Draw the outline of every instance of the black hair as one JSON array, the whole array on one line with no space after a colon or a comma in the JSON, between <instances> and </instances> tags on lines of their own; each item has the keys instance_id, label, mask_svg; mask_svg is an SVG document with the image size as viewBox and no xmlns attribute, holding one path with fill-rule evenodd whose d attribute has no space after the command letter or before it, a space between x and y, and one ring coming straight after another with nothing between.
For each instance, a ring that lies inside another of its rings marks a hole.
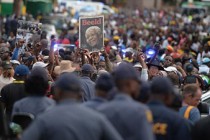
<instances>
[{"instance_id":1,"label":"black hair","mask_svg":"<svg viewBox=\"0 0 210 140\"><path fill-rule=\"evenodd\" d=\"M151 93L150 84L146 82L143 82L140 89L140 93L137 98L136 100L137 100L143 103L147 103L149 101Z\"/></svg>"},{"instance_id":2,"label":"black hair","mask_svg":"<svg viewBox=\"0 0 210 140\"><path fill-rule=\"evenodd\" d=\"M169 107L175 110L175 111L179 111L179 108L183 107L182 106L182 96L180 94L176 93L172 95L174 96L171 106Z\"/></svg>"},{"instance_id":3,"label":"black hair","mask_svg":"<svg viewBox=\"0 0 210 140\"><path fill-rule=\"evenodd\" d=\"M46 90L47 91L49 86L48 85L48 80L42 79L44 78L37 76L32 77L34 76L27 78L25 81L25 91L30 95L34 95L43 96L46 94Z\"/></svg>"},{"instance_id":4,"label":"black hair","mask_svg":"<svg viewBox=\"0 0 210 140\"><path fill-rule=\"evenodd\" d=\"M47 49L46 49L42 51L42 55L47 56L49 56L49 52L51 52Z\"/></svg>"},{"instance_id":5,"label":"black hair","mask_svg":"<svg viewBox=\"0 0 210 140\"><path fill-rule=\"evenodd\" d=\"M114 86L114 82L111 76L112 75L106 74L101 74L96 81L96 83L95 88L99 90L101 90L107 92L111 90Z\"/></svg>"},{"instance_id":6,"label":"black hair","mask_svg":"<svg viewBox=\"0 0 210 140\"><path fill-rule=\"evenodd\" d=\"M81 73L83 76L89 76L93 73L90 71L86 71L82 70Z\"/></svg>"}]
</instances>

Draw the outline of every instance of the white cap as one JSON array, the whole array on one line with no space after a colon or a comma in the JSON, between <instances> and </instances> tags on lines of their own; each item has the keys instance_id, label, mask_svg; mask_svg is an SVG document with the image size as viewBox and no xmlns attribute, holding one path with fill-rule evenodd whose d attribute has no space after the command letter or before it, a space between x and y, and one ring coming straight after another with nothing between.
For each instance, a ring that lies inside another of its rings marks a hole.
<instances>
[{"instance_id":1,"label":"white cap","mask_svg":"<svg viewBox=\"0 0 210 140\"><path fill-rule=\"evenodd\" d=\"M20 65L20 62L16 60L10 60L11 63L14 64Z\"/></svg>"},{"instance_id":2,"label":"white cap","mask_svg":"<svg viewBox=\"0 0 210 140\"><path fill-rule=\"evenodd\" d=\"M118 66L123 62L118 62L117 65Z\"/></svg>"},{"instance_id":3,"label":"white cap","mask_svg":"<svg viewBox=\"0 0 210 140\"><path fill-rule=\"evenodd\" d=\"M99 77L102 73L103 74L109 73L105 70L99 70L98 73Z\"/></svg>"},{"instance_id":4,"label":"white cap","mask_svg":"<svg viewBox=\"0 0 210 140\"><path fill-rule=\"evenodd\" d=\"M44 56L43 58L44 60L49 59L49 56Z\"/></svg>"},{"instance_id":5,"label":"white cap","mask_svg":"<svg viewBox=\"0 0 210 140\"><path fill-rule=\"evenodd\" d=\"M116 46L112 46L110 47L114 50L117 50L117 47Z\"/></svg>"},{"instance_id":6,"label":"white cap","mask_svg":"<svg viewBox=\"0 0 210 140\"><path fill-rule=\"evenodd\" d=\"M173 72L177 74L178 72L177 68L172 66L170 66L168 67L163 69L168 72Z\"/></svg>"},{"instance_id":7,"label":"white cap","mask_svg":"<svg viewBox=\"0 0 210 140\"><path fill-rule=\"evenodd\" d=\"M203 65L199 66L199 73L205 73L209 74L210 70L208 66L206 65Z\"/></svg>"},{"instance_id":8,"label":"white cap","mask_svg":"<svg viewBox=\"0 0 210 140\"><path fill-rule=\"evenodd\" d=\"M43 62L37 62L33 64L33 68L39 66L39 67L43 67L44 68L48 66L49 65Z\"/></svg>"},{"instance_id":9,"label":"white cap","mask_svg":"<svg viewBox=\"0 0 210 140\"><path fill-rule=\"evenodd\" d=\"M133 48L129 48L131 47L127 48L126 47L125 52L129 52L134 53L134 52Z\"/></svg>"},{"instance_id":10,"label":"white cap","mask_svg":"<svg viewBox=\"0 0 210 140\"><path fill-rule=\"evenodd\" d=\"M132 67L137 68L142 68L142 65L139 63L137 63Z\"/></svg>"}]
</instances>

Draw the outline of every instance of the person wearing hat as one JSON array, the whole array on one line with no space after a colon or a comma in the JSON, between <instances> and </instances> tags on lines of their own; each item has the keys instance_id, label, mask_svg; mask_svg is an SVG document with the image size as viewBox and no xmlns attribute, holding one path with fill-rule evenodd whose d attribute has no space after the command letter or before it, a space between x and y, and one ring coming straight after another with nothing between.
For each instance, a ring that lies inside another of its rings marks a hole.
<instances>
[{"instance_id":1,"label":"person wearing hat","mask_svg":"<svg viewBox=\"0 0 210 140\"><path fill-rule=\"evenodd\" d=\"M199 73L202 73L209 74L210 70L209 66L210 68L210 58L206 57L204 59L203 57L202 63L199 67Z\"/></svg>"},{"instance_id":2,"label":"person wearing hat","mask_svg":"<svg viewBox=\"0 0 210 140\"><path fill-rule=\"evenodd\" d=\"M135 68L138 74L140 74L142 70L142 65L140 63L136 63L133 67Z\"/></svg>"},{"instance_id":3,"label":"person wearing hat","mask_svg":"<svg viewBox=\"0 0 210 140\"><path fill-rule=\"evenodd\" d=\"M49 87L48 80L48 74L46 70L44 68L37 66L38 67L34 67L31 72L26 79L24 84L26 93L28 94L28 97L26 97L16 102L15 103L13 107L12 116L16 114L17 113L30 113L36 117L38 115L42 113L51 107L55 105L55 103L53 100L46 97L45 96L47 92Z\"/></svg>"},{"instance_id":4,"label":"person wearing hat","mask_svg":"<svg viewBox=\"0 0 210 140\"><path fill-rule=\"evenodd\" d=\"M70 73L75 71L77 69L74 67L72 67L72 61L66 60L62 60L60 63L60 74L68 72L70 72Z\"/></svg>"},{"instance_id":5,"label":"person wearing hat","mask_svg":"<svg viewBox=\"0 0 210 140\"><path fill-rule=\"evenodd\" d=\"M132 57L134 50L131 48L127 48L125 51L125 58L123 60L130 63L133 63L133 55Z\"/></svg>"},{"instance_id":6,"label":"person wearing hat","mask_svg":"<svg viewBox=\"0 0 210 140\"><path fill-rule=\"evenodd\" d=\"M30 72L28 67L24 65L20 65L16 67L15 72L15 79L17 79L13 81L13 83L7 85L2 88L1 93L1 99L0 99L4 104L8 118L11 118L12 110L14 103L19 100L25 97L26 95L25 89L24 86L24 82L27 77L29 73Z\"/></svg>"},{"instance_id":7,"label":"person wearing hat","mask_svg":"<svg viewBox=\"0 0 210 140\"><path fill-rule=\"evenodd\" d=\"M0 92L1 90L4 86L13 82L14 80L13 75L14 77L14 70L10 62L6 61L3 61L1 66L2 68L2 72L0 76Z\"/></svg>"},{"instance_id":8,"label":"person wearing hat","mask_svg":"<svg viewBox=\"0 0 210 140\"><path fill-rule=\"evenodd\" d=\"M111 47L109 43L110 43L110 40L108 38L104 38L104 44L105 48L104 46L106 52L109 54L111 50Z\"/></svg>"},{"instance_id":9,"label":"person wearing hat","mask_svg":"<svg viewBox=\"0 0 210 140\"><path fill-rule=\"evenodd\" d=\"M96 96L92 99L84 103L84 105L93 109L95 109L100 105L105 102L106 102L107 97L109 93L114 87L114 83L113 79L109 73L103 73L103 75L102 73L96 81L95 90L95 92Z\"/></svg>"},{"instance_id":10,"label":"person wearing hat","mask_svg":"<svg viewBox=\"0 0 210 140\"><path fill-rule=\"evenodd\" d=\"M123 63L121 63L116 69L113 73L115 84L117 88L113 100L109 102L103 104L97 108L97 110L104 114L125 140L153 140L154 138L152 131L152 127L151 124L152 120L152 116L149 109L146 106L135 101L132 99L136 99L139 95L140 86L140 82L138 76L138 75L135 70L131 64Z\"/></svg>"},{"instance_id":11,"label":"person wearing hat","mask_svg":"<svg viewBox=\"0 0 210 140\"><path fill-rule=\"evenodd\" d=\"M16 68L19 64L20 66L20 62L16 60L10 60L10 62L12 65L13 69L17 69Z\"/></svg>"},{"instance_id":12,"label":"person wearing hat","mask_svg":"<svg viewBox=\"0 0 210 140\"><path fill-rule=\"evenodd\" d=\"M178 74L178 72L177 68L173 66L170 66L163 69L166 71L169 75L169 73L173 73Z\"/></svg>"},{"instance_id":13,"label":"person wearing hat","mask_svg":"<svg viewBox=\"0 0 210 140\"><path fill-rule=\"evenodd\" d=\"M87 101L93 98L94 96L95 98L95 84L91 79L92 76L94 71L93 66L89 64L84 64L81 68L81 83L82 93L83 101Z\"/></svg>"},{"instance_id":14,"label":"person wearing hat","mask_svg":"<svg viewBox=\"0 0 210 140\"><path fill-rule=\"evenodd\" d=\"M140 93L137 99L136 100L141 102L142 103L146 104L149 100L150 98L151 91L150 90L150 83L148 82L142 82L140 90Z\"/></svg>"},{"instance_id":15,"label":"person wearing hat","mask_svg":"<svg viewBox=\"0 0 210 140\"><path fill-rule=\"evenodd\" d=\"M173 103L174 94L173 85L169 79L165 77L156 77L152 79L151 86L150 85L151 91L150 100L148 104L148 105L151 110L154 117L153 123L153 131L156 136L156 140L191 140L191 136L189 128L189 123L175 111L169 108Z\"/></svg>"},{"instance_id":16,"label":"person wearing hat","mask_svg":"<svg viewBox=\"0 0 210 140\"><path fill-rule=\"evenodd\" d=\"M57 101L58 101L58 105L54 107L46 112L40 115L29 127L22 135L22 140L41 140L39 139L46 140L83 140L122 140L121 136L117 132L106 118L102 115L80 104L81 96L80 92L81 92L80 80L75 74L71 73L65 73L61 75L55 83L56 92L55 96Z\"/></svg>"},{"instance_id":17,"label":"person wearing hat","mask_svg":"<svg viewBox=\"0 0 210 140\"><path fill-rule=\"evenodd\" d=\"M39 67L45 68L49 65L43 62L39 61L35 63L34 63L32 67L32 68Z\"/></svg>"},{"instance_id":18,"label":"person wearing hat","mask_svg":"<svg viewBox=\"0 0 210 140\"><path fill-rule=\"evenodd\" d=\"M149 72L148 70L149 80L150 78L150 80L154 77L158 76L160 70L164 70L164 69L160 64L160 62L156 59L154 60L150 63L147 64Z\"/></svg>"},{"instance_id":19,"label":"person wearing hat","mask_svg":"<svg viewBox=\"0 0 210 140\"><path fill-rule=\"evenodd\" d=\"M52 77L56 80L60 75L68 72L70 73L73 72L77 73L76 72L78 68L77 68L74 66L73 65L72 61L67 60L63 60L61 61L59 66L55 66L54 68Z\"/></svg>"}]
</instances>

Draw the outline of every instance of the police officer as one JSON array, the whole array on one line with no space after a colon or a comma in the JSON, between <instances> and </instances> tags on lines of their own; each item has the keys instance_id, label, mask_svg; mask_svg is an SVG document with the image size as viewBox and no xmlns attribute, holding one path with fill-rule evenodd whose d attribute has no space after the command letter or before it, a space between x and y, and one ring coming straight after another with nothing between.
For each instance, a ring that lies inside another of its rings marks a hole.
<instances>
[{"instance_id":1,"label":"police officer","mask_svg":"<svg viewBox=\"0 0 210 140\"><path fill-rule=\"evenodd\" d=\"M204 118L197 122L195 124L192 130L192 140L209 140L210 136L209 129L210 131L210 116L209 116L205 118Z\"/></svg>"},{"instance_id":2,"label":"police officer","mask_svg":"<svg viewBox=\"0 0 210 140\"><path fill-rule=\"evenodd\" d=\"M121 136L117 132L107 120L104 116L84 106L78 102L81 98L80 92L81 92L80 82L78 77L72 73L65 73L59 77L59 78L55 83L56 93L55 97L58 102L57 106L49 110L45 113L40 115L29 127L23 134L22 140L41 140L39 139L46 140L122 140Z\"/></svg>"},{"instance_id":3,"label":"police officer","mask_svg":"<svg viewBox=\"0 0 210 140\"><path fill-rule=\"evenodd\" d=\"M88 64L84 64L81 69L81 83L82 93L83 101L87 101L94 97L95 97L95 92L94 87L95 89L95 83L89 78L91 78L94 71L93 67L91 66L93 65Z\"/></svg>"},{"instance_id":4,"label":"police officer","mask_svg":"<svg viewBox=\"0 0 210 140\"><path fill-rule=\"evenodd\" d=\"M109 93L114 87L114 83L113 79L111 75L107 73L103 73L105 74L101 74L99 78L96 81L95 89L96 93L95 91L96 96L92 99L86 102L84 102L84 105L93 109L95 109L103 103L107 101L106 99L107 99Z\"/></svg>"},{"instance_id":5,"label":"police officer","mask_svg":"<svg viewBox=\"0 0 210 140\"><path fill-rule=\"evenodd\" d=\"M43 68L38 66L34 68L33 68L31 72L26 79L24 84L25 90L28 95L28 96L20 100L16 101L13 107L12 114L12 116L19 113L30 113L36 117L38 115L42 113L50 108L55 105L55 101L45 96L47 92L49 87L48 80L48 74L45 68Z\"/></svg>"},{"instance_id":6,"label":"police officer","mask_svg":"<svg viewBox=\"0 0 210 140\"><path fill-rule=\"evenodd\" d=\"M176 112L168 108L167 106L171 106L173 99L173 94L174 94L173 90L173 86L169 79L161 77L157 77L152 80L151 87L151 100L148 104L152 112L154 120L153 129L154 134L156 135L156 139L159 140L189 140L191 139L190 134L189 125L184 118L183 118Z\"/></svg>"},{"instance_id":7,"label":"police officer","mask_svg":"<svg viewBox=\"0 0 210 140\"><path fill-rule=\"evenodd\" d=\"M27 96L26 91L25 93L24 82L25 81L29 73L30 72L28 67L24 65L20 65L16 67L15 72L15 78L16 80L12 83L7 85L2 88L1 92L1 96L0 101L2 101L4 103L7 115L8 115L8 118L11 118L12 111L14 103L19 100Z\"/></svg>"},{"instance_id":8,"label":"police officer","mask_svg":"<svg viewBox=\"0 0 210 140\"><path fill-rule=\"evenodd\" d=\"M125 140L153 140L154 138L153 134L152 133L152 128L150 122L152 121L152 117L150 112L148 108L144 105L133 100L132 97L135 98L138 96L139 92L140 83L139 82L138 76L135 70L132 66L132 65L125 63L121 63L116 69L113 74L115 83L118 90L113 100L107 103L102 104L98 109L101 112L106 115L106 116L121 135Z\"/></svg>"}]
</instances>

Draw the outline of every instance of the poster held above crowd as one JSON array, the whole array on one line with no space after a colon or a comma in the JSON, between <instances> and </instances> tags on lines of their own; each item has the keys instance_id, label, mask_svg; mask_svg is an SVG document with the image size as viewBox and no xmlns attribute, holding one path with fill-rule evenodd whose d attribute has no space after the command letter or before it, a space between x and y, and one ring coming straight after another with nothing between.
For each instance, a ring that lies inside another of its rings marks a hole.
<instances>
[{"instance_id":1,"label":"poster held above crowd","mask_svg":"<svg viewBox=\"0 0 210 140\"><path fill-rule=\"evenodd\" d=\"M104 37L103 33L104 29L104 17L102 16L98 16L96 17L81 17L79 21L79 35L80 41L79 39L80 44L80 48L84 49L88 49L91 52L96 52L101 51L104 45Z\"/></svg>"}]
</instances>

